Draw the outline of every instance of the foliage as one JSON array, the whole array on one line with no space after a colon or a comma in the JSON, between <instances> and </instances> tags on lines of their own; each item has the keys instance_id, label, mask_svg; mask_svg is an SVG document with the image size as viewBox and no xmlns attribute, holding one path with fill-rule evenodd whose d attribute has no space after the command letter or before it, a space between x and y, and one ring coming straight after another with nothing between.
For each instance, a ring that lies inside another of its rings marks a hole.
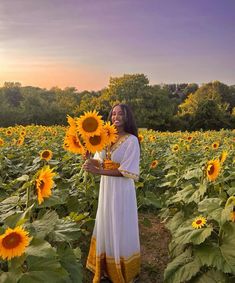
<instances>
[{"instance_id":1,"label":"foliage","mask_svg":"<svg viewBox=\"0 0 235 283\"><path fill-rule=\"evenodd\" d=\"M80 116L82 113L96 109L102 116L106 120L110 110L113 105L120 102L127 103L132 107L139 127L150 128L157 130L186 130L199 129L201 122L197 122L197 117L200 117L201 105L211 99L216 104L222 118L216 123L216 129L227 128L231 128L234 122L232 111L235 105L235 93L234 86L229 86L217 81L208 83L199 87L196 83L191 83L150 85L147 77L143 74L125 74L120 77L111 77L108 86L104 89L97 91L85 91L79 92L73 87L68 87L62 90L56 86L48 90L30 86L21 86L21 84L16 82L6 82L0 90L0 97L1 101L0 110L0 126L26 125L30 124L53 125L55 124L66 125L66 115L75 116ZM210 124L208 121L206 129L215 129L213 118ZM212 113L214 108L207 105L207 109ZM218 116L217 111L214 115Z\"/></svg>"},{"instance_id":2,"label":"foliage","mask_svg":"<svg viewBox=\"0 0 235 283\"><path fill-rule=\"evenodd\" d=\"M172 235L172 240L169 246L171 261L165 271L165 282L225 282L233 278L235 271L234 253L235 245L234 239L235 227L231 213L234 209L233 197L235 193L234 148L235 130L180 132L174 133L140 129L141 160L140 165L140 180L136 182L137 202L139 210L152 210L159 213ZM0 145L0 232L2 235L7 227L13 228L18 225L23 225L32 238L30 244L22 256L14 258L9 262L0 260L0 282L39 282L43 281L58 282L82 282L81 245L82 238L88 246L90 237L88 230L93 227L97 207L99 176L86 175L84 180L82 168L83 161L80 155L72 154L63 150L63 141L67 128L60 126L47 127L34 125L25 127L21 126L4 128L0 128L0 139L5 142ZM52 190L52 196L39 205L35 189L35 180L40 169L47 164L56 173L55 180L55 185ZM220 160L220 169L219 174L213 182L209 181L206 174L208 160ZM206 224L197 229L192 228L192 223L200 214L207 219ZM53 158L47 161L40 158L40 152L45 149L53 151ZM222 161L221 154L227 152L226 158ZM16 142L23 136L23 144Z\"/></svg>"}]
</instances>

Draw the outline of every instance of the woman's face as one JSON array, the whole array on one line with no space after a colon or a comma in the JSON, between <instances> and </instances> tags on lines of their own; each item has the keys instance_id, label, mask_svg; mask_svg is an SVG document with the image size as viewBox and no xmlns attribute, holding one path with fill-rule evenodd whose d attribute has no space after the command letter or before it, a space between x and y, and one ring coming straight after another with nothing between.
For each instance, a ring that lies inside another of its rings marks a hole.
<instances>
[{"instance_id":1,"label":"woman's face","mask_svg":"<svg viewBox=\"0 0 235 283\"><path fill-rule=\"evenodd\" d=\"M112 117L111 115L112 124L113 124L118 128L124 128L125 123L126 119L125 118L125 114L121 107L121 106L118 105L114 107L112 111Z\"/></svg>"}]
</instances>

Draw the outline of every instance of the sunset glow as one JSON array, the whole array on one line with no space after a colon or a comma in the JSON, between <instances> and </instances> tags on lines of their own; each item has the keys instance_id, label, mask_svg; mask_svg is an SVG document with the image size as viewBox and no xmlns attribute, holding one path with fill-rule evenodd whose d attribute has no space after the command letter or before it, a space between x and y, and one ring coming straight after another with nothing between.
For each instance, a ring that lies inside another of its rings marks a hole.
<instances>
[{"instance_id":1,"label":"sunset glow","mask_svg":"<svg viewBox=\"0 0 235 283\"><path fill-rule=\"evenodd\" d=\"M115 76L134 73L143 73L150 79L150 84L171 83L184 83L191 82L200 83L218 80L228 84L234 84L235 32L235 2L231 0L225 2L217 0L179 1L170 1L152 0L148 1L132 0L127 1L119 0L115 1L101 0L97 2L81 0L60 1L54 0L48 1L12 0L1 2L0 7L1 40L0 55L0 86L6 81L16 81L22 84L49 88L56 86L63 88L73 86L80 90L99 90L108 86L109 78Z\"/></svg>"}]
</instances>

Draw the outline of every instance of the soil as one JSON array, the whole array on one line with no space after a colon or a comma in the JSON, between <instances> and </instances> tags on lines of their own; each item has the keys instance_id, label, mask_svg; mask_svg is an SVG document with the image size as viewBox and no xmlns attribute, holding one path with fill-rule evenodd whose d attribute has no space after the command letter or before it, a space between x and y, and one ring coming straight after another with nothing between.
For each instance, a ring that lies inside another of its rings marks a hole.
<instances>
[{"instance_id":1,"label":"soil","mask_svg":"<svg viewBox=\"0 0 235 283\"><path fill-rule=\"evenodd\" d=\"M163 278L164 270L169 262L168 249L168 245L170 241L170 233L165 227L164 223L162 223L160 219L156 214L152 213L145 213L141 212L139 215L140 242L141 244L141 272L139 277L136 283L163 283ZM84 266L84 278L83 283L92 283L92 274ZM86 245L82 247L83 255L83 263L85 266L85 262L89 247Z\"/></svg>"}]
</instances>

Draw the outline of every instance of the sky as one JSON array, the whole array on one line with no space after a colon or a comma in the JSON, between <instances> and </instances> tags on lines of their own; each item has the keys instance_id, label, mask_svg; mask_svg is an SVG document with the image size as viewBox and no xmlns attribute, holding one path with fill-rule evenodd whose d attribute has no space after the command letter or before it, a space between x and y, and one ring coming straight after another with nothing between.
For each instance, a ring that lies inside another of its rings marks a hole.
<instances>
[{"instance_id":1,"label":"sky","mask_svg":"<svg viewBox=\"0 0 235 283\"><path fill-rule=\"evenodd\" d=\"M39 0L0 0L0 87L5 81L20 82L23 86L30 85L49 89L55 86L62 88L69 87L76 87L79 91L86 90L100 90L108 86L110 77L120 77L126 74L142 74L146 75L151 85L169 83L205 83L217 80L229 85L235 84L235 0Z\"/></svg>"}]
</instances>

